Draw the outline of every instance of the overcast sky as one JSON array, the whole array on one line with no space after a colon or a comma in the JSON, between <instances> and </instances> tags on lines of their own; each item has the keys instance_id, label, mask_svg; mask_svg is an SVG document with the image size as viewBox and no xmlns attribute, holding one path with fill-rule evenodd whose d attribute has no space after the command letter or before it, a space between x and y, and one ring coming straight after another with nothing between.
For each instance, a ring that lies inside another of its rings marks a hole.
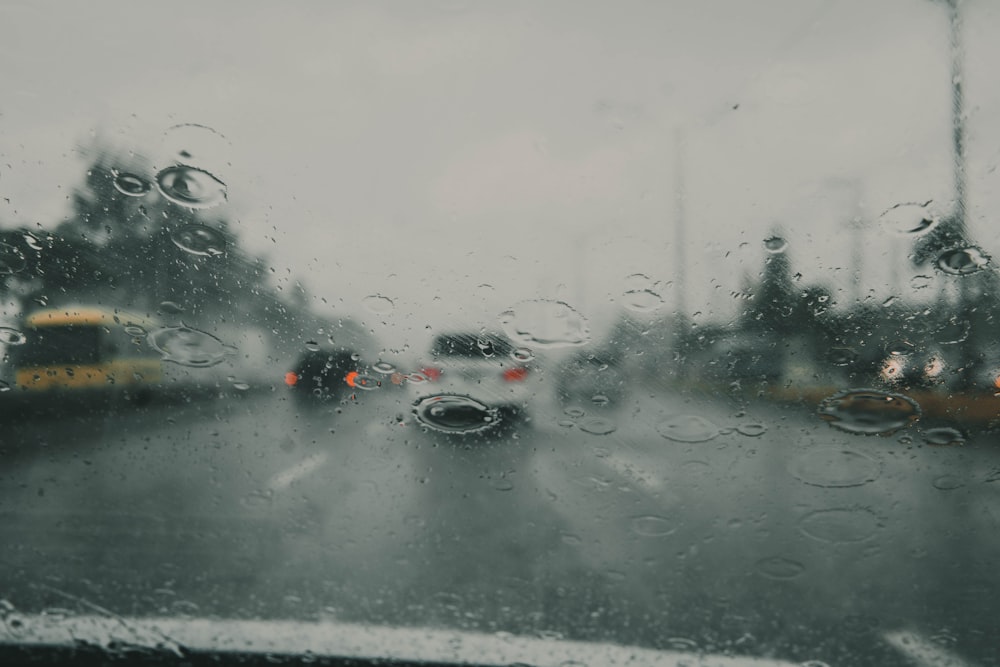
<instances>
[{"instance_id":1,"label":"overcast sky","mask_svg":"<svg viewBox=\"0 0 1000 667\"><path fill-rule=\"evenodd\" d=\"M0 101L0 193L0 223L52 226L67 214L66 197L84 167L75 148L96 132L137 153L152 154L164 130L181 122L208 125L228 138L231 154L222 170L242 241L251 251L267 253L279 276L291 276L344 312L361 312L364 296L382 293L397 304L389 314L367 316L375 331L395 344L432 328L496 323L496 315L523 298L563 298L598 324L618 308L628 275L642 272L655 281L674 281L677 171L685 183L688 308L720 315L733 312L743 274L757 274L770 229L781 227L804 283L820 279L847 288L851 263L847 221L858 214L869 224L864 239L865 288L881 296L891 292L892 258L906 255L906 241L877 230L877 214L899 202L934 200L946 209L952 195L947 10L928 0L710 0L694 2L393 2L392 3L6 2L0 5L0 66L6 90ZM992 0L965 0L971 229L989 253L1000 256L995 220L1000 200L1000 90L993 70L1000 59L1000 10ZM676 299L672 286L660 285L668 310Z\"/></svg>"}]
</instances>

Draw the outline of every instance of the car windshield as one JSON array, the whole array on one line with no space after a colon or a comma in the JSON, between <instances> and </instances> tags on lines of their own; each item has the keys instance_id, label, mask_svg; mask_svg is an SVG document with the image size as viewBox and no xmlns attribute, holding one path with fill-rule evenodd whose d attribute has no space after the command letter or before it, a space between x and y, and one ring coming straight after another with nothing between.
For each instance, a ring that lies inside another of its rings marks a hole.
<instances>
[{"instance_id":1,"label":"car windshield","mask_svg":"<svg viewBox=\"0 0 1000 667\"><path fill-rule=\"evenodd\" d=\"M56 3L0 2L0 379L0 659L116 657L226 653L301 661L337 658L416 664L999 665L996 591L1000 590L1000 273L1000 85L1000 7L993 0L519 1Z\"/></svg>"}]
</instances>

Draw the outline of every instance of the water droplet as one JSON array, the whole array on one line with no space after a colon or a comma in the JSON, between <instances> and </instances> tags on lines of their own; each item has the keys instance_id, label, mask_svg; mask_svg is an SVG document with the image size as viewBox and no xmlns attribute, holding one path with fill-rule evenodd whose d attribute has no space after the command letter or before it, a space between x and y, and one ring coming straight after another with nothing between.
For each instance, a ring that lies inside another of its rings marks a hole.
<instances>
[{"instance_id":1,"label":"water droplet","mask_svg":"<svg viewBox=\"0 0 1000 667\"><path fill-rule=\"evenodd\" d=\"M564 302L549 300L522 301L499 315L499 321L504 330L513 340L522 345L543 348L553 348L584 345L591 339L586 320L581 314Z\"/></svg>"},{"instance_id":2,"label":"water droplet","mask_svg":"<svg viewBox=\"0 0 1000 667\"><path fill-rule=\"evenodd\" d=\"M364 391L372 391L381 387L381 380L375 377L363 374L357 374L351 378L351 387Z\"/></svg>"},{"instance_id":3,"label":"water droplet","mask_svg":"<svg viewBox=\"0 0 1000 667\"><path fill-rule=\"evenodd\" d=\"M645 515L632 518L631 523L632 530L639 535L647 537L659 537L669 535L677 530L677 524L673 521L663 516L651 515Z\"/></svg>"},{"instance_id":4,"label":"water droplet","mask_svg":"<svg viewBox=\"0 0 1000 667\"><path fill-rule=\"evenodd\" d=\"M990 257L976 247L967 247L948 250L938 256L935 265L940 271L952 275L967 275L978 272L989 263Z\"/></svg>"},{"instance_id":5,"label":"water droplet","mask_svg":"<svg viewBox=\"0 0 1000 667\"><path fill-rule=\"evenodd\" d=\"M26 342L26 336L21 332L15 329L6 327L0 327L0 344L13 345L20 345Z\"/></svg>"},{"instance_id":6,"label":"water droplet","mask_svg":"<svg viewBox=\"0 0 1000 667\"><path fill-rule=\"evenodd\" d=\"M806 567L800 562L790 559L778 556L772 556L758 560L755 564L755 570L761 575L769 579L782 580L787 580L795 578L802 574Z\"/></svg>"},{"instance_id":7,"label":"water droplet","mask_svg":"<svg viewBox=\"0 0 1000 667\"><path fill-rule=\"evenodd\" d=\"M427 381L427 378L422 373L416 372L405 376L406 381L416 384L422 383Z\"/></svg>"},{"instance_id":8,"label":"water droplet","mask_svg":"<svg viewBox=\"0 0 1000 667\"><path fill-rule=\"evenodd\" d=\"M759 423L748 423L739 425L736 429L737 432L745 436L752 437L758 437L766 433L767 429L766 425Z\"/></svg>"},{"instance_id":9,"label":"water droplet","mask_svg":"<svg viewBox=\"0 0 1000 667\"><path fill-rule=\"evenodd\" d=\"M812 511L799 520L799 530L807 536L823 542L840 543L860 542L870 538L880 529L880 522L877 516L870 510L863 508L837 508Z\"/></svg>"},{"instance_id":10,"label":"water droplet","mask_svg":"<svg viewBox=\"0 0 1000 667\"><path fill-rule=\"evenodd\" d=\"M597 394L591 397L591 403L597 406L604 406L609 404L610 400L608 396L601 394Z\"/></svg>"},{"instance_id":11,"label":"water droplet","mask_svg":"<svg viewBox=\"0 0 1000 667\"><path fill-rule=\"evenodd\" d=\"M159 313L169 315L176 315L184 312L184 308L180 305L171 301L164 301L160 303L158 310Z\"/></svg>"},{"instance_id":12,"label":"water droplet","mask_svg":"<svg viewBox=\"0 0 1000 667\"><path fill-rule=\"evenodd\" d=\"M930 202L922 203L902 203L891 207L880 215L878 221L880 226L888 232L906 236L922 236L938 225L940 218L928 209Z\"/></svg>"},{"instance_id":13,"label":"water droplet","mask_svg":"<svg viewBox=\"0 0 1000 667\"><path fill-rule=\"evenodd\" d=\"M361 357L359 356L361 355L356 352L352 352L350 356L351 360L355 361L359 361Z\"/></svg>"},{"instance_id":14,"label":"water droplet","mask_svg":"<svg viewBox=\"0 0 1000 667\"><path fill-rule=\"evenodd\" d=\"M16 247L9 244L0 242L0 275L7 275L19 272L25 268L26 264L26 259L21 250Z\"/></svg>"},{"instance_id":15,"label":"water droplet","mask_svg":"<svg viewBox=\"0 0 1000 667\"><path fill-rule=\"evenodd\" d=\"M480 432L493 427L499 422L499 412L468 396L445 394L439 394L420 399L414 406L413 412L417 421L431 429L452 434L463 434Z\"/></svg>"},{"instance_id":16,"label":"water droplet","mask_svg":"<svg viewBox=\"0 0 1000 667\"><path fill-rule=\"evenodd\" d=\"M150 346L160 353L165 361L170 361L184 366L197 367L209 367L220 363L236 349L225 345L217 338L207 333L184 326L162 328L154 332L147 337Z\"/></svg>"},{"instance_id":17,"label":"water droplet","mask_svg":"<svg viewBox=\"0 0 1000 667\"><path fill-rule=\"evenodd\" d=\"M134 174L125 172L113 172L114 176L113 181L113 185L118 192L131 197L142 197L150 191L151 185L148 181Z\"/></svg>"},{"instance_id":18,"label":"water droplet","mask_svg":"<svg viewBox=\"0 0 1000 667\"><path fill-rule=\"evenodd\" d=\"M211 128L200 124L189 123L174 126L164 131L163 146L167 158L188 165L197 165L211 170L221 168L230 162L231 145L223 135Z\"/></svg>"},{"instance_id":19,"label":"water droplet","mask_svg":"<svg viewBox=\"0 0 1000 667\"><path fill-rule=\"evenodd\" d=\"M696 415L681 415L670 418L659 423L656 427L661 436L675 441L692 443L712 440L720 434L720 430L716 425L704 418Z\"/></svg>"},{"instance_id":20,"label":"water droplet","mask_svg":"<svg viewBox=\"0 0 1000 667\"><path fill-rule=\"evenodd\" d=\"M623 305L630 310L637 312L651 312L661 307L664 302L660 295L648 289L643 289L639 290L632 290L625 292L622 298Z\"/></svg>"},{"instance_id":21,"label":"water droplet","mask_svg":"<svg viewBox=\"0 0 1000 667\"><path fill-rule=\"evenodd\" d=\"M926 430L923 434L924 442L929 445L940 446L960 446L966 444L966 436L960 430L949 427L940 427Z\"/></svg>"},{"instance_id":22,"label":"water droplet","mask_svg":"<svg viewBox=\"0 0 1000 667\"><path fill-rule=\"evenodd\" d=\"M881 462L863 453L849 449L834 447L815 447L800 453L789 461L788 468L792 475L804 483L819 487L836 488L859 486L876 480L881 474Z\"/></svg>"},{"instance_id":23,"label":"water droplet","mask_svg":"<svg viewBox=\"0 0 1000 667\"><path fill-rule=\"evenodd\" d=\"M886 347L886 352L891 356L906 356L911 354L916 350L916 346L912 343L901 339L890 342Z\"/></svg>"},{"instance_id":24,"label":"water droplet","mask_svg":"<svg viewBox=\"0 0 1000 667\"><path fill-rule=\"evenodd\" d=\"M192 223L183 226L171 233L171 240L176 246L189 253L200 256L217 256L224 253L227 245L225 237L220 231L205 225Z\"/></svg>"},{"instance_id":25,"label":"water droplet","mask_svg":"<svg viewBox=\"0 0 1000 667\"><path fill-rule=\"evenodd\" d=\"M206 208L218 205L226 199L226 185L209 172L198 168L184 165L178 165L163 169L156 176L157 187L162 196L173 203L189 208L196 209Z\"/></svg>"},{"instance_id":26,"label":"water droplet","mask_svg":"<svg viewBox=\"0 0 1000 667\"><path fill-rule=\"evenodd\" d=\"M0 380L0 393L10 391L10 385L6 381Z\"/></svg>"},{"instance_id":27,"label":"water droplet","mask_svg":"<svg viewBox=\"0 0 1000 667\"><path fill-rule=\"evenodd\" d=\"M521 347L513 350L510 356L515 360L521 362L527 362L534 359L533 352L529 348Z\"/></svg>"},{"instance_id":28,"label":"water droplet","mask_svg":"<svg viewBox=\"0 0 1000 667\"><path fill-rule=\"evenodd\" d=\"M569 407L564 410L564 412L566 415L575 419L581 418L585 415L585 411L578 407Z\"/></svg>"},{"instance_id":29,"label":"water droplet","mask_svg":"<svg viewBox=\"0 0 1000 667\"><path fill-rule=\"evenodd\" d=\"M787 249L788 243L783 237L773 236L764 240L763 243L766 251L773 254L778 254L782 253Z\"/></svg>"},{"instance_id":30,"label":"water droplet","mask_svg":"<svg viewBox=\"0 0 1000 667\"><path fill-rule=\"evenodd\" d=\"M645 274L639 273L628 275L624 280L626 292L649 289L653 284L653 280Z\"/></svg>"},{"instance_id":31,"label":"water droplet","mask_svg":"<svg viewBox=\"0 0 1000 667\"><path fill-rule=\"evenodd\" d=\"M315 352L320 350L320 345L317 341L313 340L309 340L304 342L304 346L306 350L310 351Z\"/></svg>"},{"instance_id":32,"label":"water droplet","mask_svg":"<svg viewBox=\"0 0 1000 667\"><path fill-rule=\"evenodd\" d=\"M232 385L233 388L239 391L246 391L250 389L250 385L245 382L234 382Z\"/></svg>"},{"instance_id":33,"label":"water droplet","mask_svg":"<svg viewBox=\"0 0 1000 667\"><path fill-rule=\"evenodd\" d=\"M41 242L37 237L30 233L25 233L23 236L26 245L32 249L38 251L42 251L44 248Z\"/></svg>"},{"instance_id":34,"label":"water droplet","mask_svg":"<svg viewBox=\"0 0 1000 667\"><path fill-rule=\"evenodd\" d=\"M877 434L889 434L919 419L920 411L917 403L908 397L870 389L856 389L842 392L825 399L821 404L817 414L835 428L850 433L870 435Z\"/></svg>"},{"instance_id":35,"label":"water droplet","mask_svg":"<svg viewBox=\"0 0 1000 667\"><path fill-rule=\"evenodd\" d=\"M933 480L932 485L939 490L954 490L965 486L965 483L963 479L955 475L942 475Z\"/></svg>"},{"instance_id":36,"label":"water droplet","mask_svg":"<svg viewBox=\"0 0 1000 667\"><path fill-rule=\"evenodd\" d=\"M394 302L390 299L381 295L369 295L362 300L363 307L374 314L383 315L387 314L393 311L394 307Z\"/></svg>"},{"instance_id":37,"label":"water droplet","mask_svg":"<svg viewBox=\"0 0 1000 667\"><path fill-rule=\"evenodd\" d=\"M943 344L957 344L967 340L971 330L971 325L969 321L963 319L953 318L938 328L935 333L935 338L938 343Z\"/></svg>"},{"instance_id":38,"label":"water droplet","mask_svg":"<svg viewBox=\"0 0 1000 667\"><path fill-rule=\"evenodd\" d=\"M581 431L595 435L607 435L613 432L617 429L617 425L613 421L598 417L593 417L581 421L578 426Z\"/></svg>"},{"instance_id":39,"label":"water droplet","mask_svg":"<svg viewBox=\"0 0 1000 667\"><path fill-rule=\"evenodd\" d=\"M133 324L130 324L123 327L124 332L129 335L134 336L140 337L146 335L146 330L141 326Z\"/></svg>"},{"instance_id":40,"label":"water droplet","mask_svg":"<svg viewBox=\"0 0 1000 667\"><path fill-rule=\"evenodd\" d=\"M388 362L383 361L379 361L372 366L372 369L376 372L382 374L389 374L394 373L396 369L394 365Z\"/></svg>"},{"instance_id":41,"label":"water droplet","mask_svg":"<svg viewBox=\"0 0 1000 667\"><path fill-rule=\"evenodd\" d=\"M832 349L828 352L827 359L832 365L844 367L849 366L856 362L858 358L857 352L849 348L838 347Z\"/></svg>"},{"instance_id":42,"label":"water droplet","mask_svg":"<svg viewBox=\"0 0 1000 667\"><path fill-rule=\"evenodd\" d=\"M493 489L500 491L509 491L514 489L514 485L509 479L503 478L499 478L491 480L490 485Z\"/></svg>"},{"instance_id":43,"label":"water droplet","mask_svg":"<svg viewBox=\"0 0 1000 667\"><path fill-rule=\"evenodd\" d=\"M932 276L922 275L916 275L911 278L910 285L913 289L922 289L926 288L932 284L933 280Z\"/></svg>"}]
</instances>

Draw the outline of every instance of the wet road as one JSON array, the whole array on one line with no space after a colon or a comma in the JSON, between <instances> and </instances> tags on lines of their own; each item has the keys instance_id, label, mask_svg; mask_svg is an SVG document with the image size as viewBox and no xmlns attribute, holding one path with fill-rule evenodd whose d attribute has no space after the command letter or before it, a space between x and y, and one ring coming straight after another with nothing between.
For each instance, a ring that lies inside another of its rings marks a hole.
<instances>
[{"instance_id":1,"label":"wet road","mask_svg":"<svg viewBox=\"0 0 1000 667\"><path fill-rule=\"evenodd\" d=\"M363 394L361 402L305 410L278 390L217 399L77 409L56 419L10 418L3 441L0 480L0 595L18 610L255 618L325 619L554 635L696 650L728 651L841 664L907 664L882 638L889 630L913 630L976 664L995 664L995 593L1000 587L1000 461L994 435L976 433L964 447L924 446L919 426L884 438L843 434L804 411L763 404L745 405L639 390L620 406L566 408L540 398L528 421L507 427L500 436L451 437L428 431L409 419L410 396L403 391Z\"/></svg>"}]
</instances>

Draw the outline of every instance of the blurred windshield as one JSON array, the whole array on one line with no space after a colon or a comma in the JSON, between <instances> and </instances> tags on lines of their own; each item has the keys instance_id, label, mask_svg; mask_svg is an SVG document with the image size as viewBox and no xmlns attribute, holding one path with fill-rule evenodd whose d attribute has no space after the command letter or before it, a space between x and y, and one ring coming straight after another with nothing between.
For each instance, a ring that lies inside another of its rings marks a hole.
<instances>
[{"instance_id":1,"label":"blurred windshield","mask_svg":"<svg viewBox=\"0 0 1000 667\"><path fill-rule=\"evenodd\" d=\"M1000 7L990 0L788 0L672 2L170 3L143 6L104 0L94 3L7 2L0 5L0 60L7 79L0 114L0 645L32 651L52 642L116 653L124 646L178 653L240 641L334 654L371 629L395 633L365 644L376 658L431 660L437 653L405 653L412 630L459 662L488 645L496 661L581 665L588 646L625 647L668 661L749 657L788 665L998 665L995 592L1000 586L1000 343L994 332L999 318L1000 92L995 76Z\"/></svg>"}]
</instances>

